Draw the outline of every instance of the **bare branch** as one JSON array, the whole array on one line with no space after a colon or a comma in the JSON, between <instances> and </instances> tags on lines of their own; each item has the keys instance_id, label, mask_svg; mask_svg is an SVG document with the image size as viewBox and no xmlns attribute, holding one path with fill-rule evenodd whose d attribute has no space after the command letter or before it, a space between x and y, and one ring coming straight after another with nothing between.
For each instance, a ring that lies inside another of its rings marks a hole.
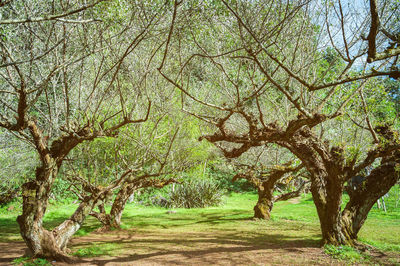
<instances>
[{"instance_id":1,"label":"bare branch","mask_svg":"<svg viewBox=\"0 0 400 266\"><path fill-rule=\"evenodd\" d=\"M41 17L37 17L21 19L0 20L0 24L12 24L31 23L35 23L39 22L55 20L63 18L80 12L95 6L101 2L108 1L110 0L97 0L97 1L91 4L84 5L79 8L72 10L69 11L64 13L52 15L45 15Z\"/></svg>"}]
</instances>

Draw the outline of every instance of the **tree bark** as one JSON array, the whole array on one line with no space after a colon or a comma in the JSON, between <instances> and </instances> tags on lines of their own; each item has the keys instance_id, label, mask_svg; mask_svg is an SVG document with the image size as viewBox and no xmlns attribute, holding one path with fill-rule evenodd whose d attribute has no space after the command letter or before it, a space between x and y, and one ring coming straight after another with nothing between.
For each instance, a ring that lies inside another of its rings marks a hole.
<instances>
[{"instance_id":1,"label":"tree bark","mask_svg":"<svg viewBox=\"0 0 400 266\"><path fill-rule=\"evenodd\" d=\"M23 211L21 215L17 217L17 221L20 227L20 231L21 235L28 247L34 257L41 257L65 260L66 255L56 243L54 236L51 232L43 228L43 219L47 206L51 188L54 178L57 172L57 167L54 160L49 159L48 163L36 169L36 179L32 181L25 183L22 187L23 207Z\"/></svg>"},{"instance_id":2,"label":"tree bark","mask_svg":"<svg viewBox=\"0 0 400 266\"><path fill-rule=\"evenodd\" d=\"M113 203L110 213L110 226L116 228L120 228L121 224L121 218L126 204L129 199L130 196L134 193L135 189L136 188L134 184L129 184L120 189Z\"/></svg>"},{"instance_id":3,"label":"tree bark","mask_svg":"<svg viewBox=\"0 0 400 266\"><path fill-rule=\"evenodd\" d=\"M136 187L135 184L124 184L118 192L116 197L112 205L110 213L108 215L106 212L103 205L99 205L100 213L92 212L91 215L98 219L102 224L101 231L107 231L113 228L120 228L121 224L121 218L126 204L130 197L134 192Z\"/></svg>"},{"instance_id":4,"label":"tree bark","mask_svg":"<svg viewBox=\"0 0 400 266\"><path fill-rule=\"evenodd\" d=\"M77 145L85 140L84 138L78 138L71 135L62 136L53 142L49 150L47 143L41 131L34 121L28 121L28 126L33 139L41 161L41 166L36 168L35 179L26 183L22 187L23 210L21 215L17 217L17 221L20 227L20 232L32 256L65 261L70 261L71 259L67 254L66 246L71 237L81 226L86 216L95 206L98 202L106 196L105 193L96 193L95 197L87 198L83 201L72 216L67 220L51 231L46 230L43 226L43 219L47 206L52 186L65 156ZM88 140L93 139L91 136Z\"/></svg>"},{"instance_id":5,"label":"tree bark","mask_svg":"<svg viewBox=\"0 0 400 266\"><path fill-rule=\"evenodd\" d=\"M89 214L93 216L99 220L103 225L100 231L106 231L112 228L120 228L121 224L121 219L125 206L129 199L132 194L137 190L141 188L145 188L149 187L160 188L172 183L180 183L173 178L164 180L150 179L146 178L157 176L161 173L156 174L148 175L141 176L130 180L125 180L117 194L116 198L115 198L109 215L104 211L104 207L101 207L100 212L101 213L93 212Z\"/></svg>"},{"instance_id":6,"label":"tree bark","mask_svg":"<svg viewBox=\"0 0 400 266\"><path fill-rule=\"evenodd\" d=\"M25 183L22 187L23 205L23 214L17 217L17 221L20 227L21 234L33 257L39 257L63 261L72 261L68 254L67 245L70 239L80 228L86 217L96 205L100 203L108 196L104 193L94 196L85 198L71 217L62 223L51 231L46 230L43 226L43 219L47 206L52 183L57 172L57 165L50 167L39 167L36 172L36 180Z\"/></svg>"},{"instance_id":7,"label":"tree bark","mask_svg":"<svg viewBox=\"0 0 400 266\"><path fill-rule=\"evenodd\" d=\"M345 162L340 149L336 147L330 148L328 144L322 142L317 138L313 134L309 128L305 127L293 136L290 143L284 143L282 146L286 147L294 153L302 162L311 175L311 191L318 215L322 234L322 239L324 244L342 245L353 245L353 239L348 236L343 234L341 227L341 207L345 176L343 162Z\"/></svg>"},{"instance_id":8,"label":"tree bark","mask_svg":"<svg viewBox=\"0 0 400 266\"><path fill-rule=\"evenodd\" d=\"M370 210L378 198L386 194L399 178L399 173L396 169L396 165L400 165L400 151L395 151L391 152L383 158L380 166L373 170L366 180L362 188L350 194L350 200L343 211L341 211L342 196L344 189L344 182L357 173L353 170L353 166L348 166L340 148L336 147L331 148L326 144L313 137L312 133L304 130L287 146L292 152L302 160L311 175L311 191L320 221L323 241L324 244L343 245L355 245L357 241L357 235L365 220ZM381 153L390 146L382 149Z\"/></svg>"},{"instance_id":9,"label":"tree bark","mask_svg":"<svg viewBox=\"0 0 400 266\"><path fill-rule=\"evenodd\" d=\"M258 201L254 209L254 218L265 219L267 220L270 219L270 213L273 207L275 199L273 195L276 183L280 179L286 174L292 172L297 171L303 167L302 165L295 167L284 165L272 170L268 176L268 179L261 183L259 179L251 177L247 177L247 179L257 186L258 192Z\"/></svg>"},{"instance_id":10,"label":"tree bark","mask_svg":"<svg viewBox=\"0 0 400 266\"><path fill-rule=\"evenodd\" d=\"M363 184L357 188L354 192L350 194L350 199L342 213L342 232L350 238L356 240L359 231L367 218L369 212L378 199L385 195L399 180L399 173L395 166L400 165L400 152L394 152L393 155L388 158L383 158L380 166L371 171L370 175L367 176Z\"/></svg>"},{"instance_id":11,"label":"tree bark","mask_svg":"<svg viewBox=\"0 0 400 266\"><path fill-rule=\"evenodd\" d=\"M354 240L350 235L343 234L341 220L341 211L342 195L344 188L343 183L339 182L326 182L325 186L316 186L312 184L311 189L312 194L314 202L316 206L321 228L323 244L342 245L354 245Z\"/></svg>"},{"instance_id":12,"label":"tree bark","mask_svg":"<svg viewBox=\"0 0 400 266\"><path fill-rule=\"evenodd\" d=\"M5 205L9 203L13 200L18 197L18 193L20 190L20 188L15 188L17 189L10 189L2 194L1 196L0 194L0 206Z\"/></svg>"},{"instance_id":13,"label":"tree bark","mask_svg":"<svg viewBox=\"0 0 400 266\"><path fill-rule=\"evenodd\" d=\"M258 189L258 201L254 208L254 218L269 220L271 214L270 214L273 207L274 202L273 199L273 194L275 182L264 182Z\"/></svg>"},{"instance_id":14,"label":"tree bark","mask_svg":"<svg viewBox=\"0 0 400 266\"><path fill-rule=\"evenodd\" d=\"M286 193L281 194L274 197L274 202L283 201L284 201L297 197L299 197L303 191L304 189L305 191L306 181L299 186L297 190Z\"/></svg>"}]
</instances>

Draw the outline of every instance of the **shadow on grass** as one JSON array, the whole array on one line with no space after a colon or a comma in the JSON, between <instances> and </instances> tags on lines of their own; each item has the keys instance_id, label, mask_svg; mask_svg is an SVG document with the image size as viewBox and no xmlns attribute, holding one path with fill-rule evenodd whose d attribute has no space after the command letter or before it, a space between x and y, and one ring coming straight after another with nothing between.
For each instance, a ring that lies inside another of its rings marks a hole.
<instances>
[{"instance_id":1,"label":"shadow on grass","mask_svg":"<svg viewBox=\"0 0 400 266\"><path fill-rule=\"evenodd\" d=\"M156 227L169 228L202 224L205 226L210 226L219 224L221 225L231 223L237 221L253 220L252 216L242 210L227 210L215 212L208 211L203 213L190 214L192 213L186 211L183 213L169 214L164 214L164 213L156 215L153 214L149 215L124 215L123 219L123 223L126 225L143 228L143 229L147 228Z\"/></svg>"},{"instance_id":2,"label":"shadow on grass","mask_svg":"<svg viewBox=\"0 0 400 266\"><path fill-rule=\"evenodd\" d=\"M149 215L132 215L128 216L124 215L123 220L128 227L139 227L144 229L152 227L170 228L197 224L212 225L230 223L234 221L251 220L252 216L247 216L243 217L243 211L239 210L234 210L232 211L224 211L224 213L219 212L219 214L206 212L205 213L197 214L193 217L189 212L174 214L166 214L162 213L157 215L153 214ZM14 217L0 218L0 242L16 241L21 240L19 232L19 227L16 221L16 216ZM101 226L97 220L91 217L88 217L85 222L83 227L76 233L76 236L83 236L95 230ZM53 216L45 218L44 227L50 230L57 226L70 217L68 216Z\"/></svg>"},{"instance_id":3,"label":"shadow on grass","mask_svg":"<svg viewBox=\"0 0 400 266\"><path fill-rule=\"evenodd\" d=\"M4 242L11 241L19 236L19 228L15 218L13 217L9 217L11 218L0 218L0 242Z\"/></svg>"}]
</instances>

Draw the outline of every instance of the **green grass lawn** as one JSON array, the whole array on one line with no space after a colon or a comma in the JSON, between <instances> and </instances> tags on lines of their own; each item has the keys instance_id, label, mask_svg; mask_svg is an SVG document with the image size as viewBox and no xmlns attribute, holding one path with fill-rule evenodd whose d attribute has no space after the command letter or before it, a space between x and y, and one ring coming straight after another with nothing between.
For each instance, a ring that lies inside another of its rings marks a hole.
<instances>
[{"instance_id":1,"label":"green grass lawn","mask_svg":"<svg viewBox=\"0 0 400 266\"><path fill-rule=\"evenodd\" d=\"M127 204L123 217L123 229L130 230L134 229L136 233L167 234L172 236L190 232L200 233L205 232L222 232L225 238L260 244L267 239L269 243L283 246L293 242L310 247L319 247L321 237L317 213L310 194L301 196L299 203L294 203L289 201L276 203L274 207L270 221L252 220L253 212L253 207L257 200L257 195L252 193L241 194L233 193L225 198L225 204L221 206L202 209L175 209L176 213L170 214L163 208L140 206L133 204ZM396 202L388 200L388 211L378 210L375 206L371 211L369 216L359 235L361 241L374 246L382 250L400 252L400 208L394 208ZM17 210L10 212L1 212L0 217L0 242L21 241L16 220ZM74 211L76 204L51 204L45 218L45 227L50 229L60 223ZM92 256L117 254L121 246L117 244L105 243L101 245L72 248L77 256ZM86 235L101 226L94 218L89 217L76 235L81 236Z\"/></svg>"}]
</instances>

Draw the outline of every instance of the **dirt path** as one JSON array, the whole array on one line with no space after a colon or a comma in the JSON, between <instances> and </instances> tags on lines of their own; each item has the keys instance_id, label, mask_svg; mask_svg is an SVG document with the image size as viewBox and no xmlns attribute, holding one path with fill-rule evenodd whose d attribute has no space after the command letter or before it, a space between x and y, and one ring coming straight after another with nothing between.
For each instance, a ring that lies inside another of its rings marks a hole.
<instances>
[{"instance_id":1,"label":"dirt path","mask_svg":"<svg viewBox=\"0 0 400 266\"><path fill-rule=\"evenodd\" d=\"M257 265L280 264L288 265L291 264L303 264L305 265L316 264L326 265L332 262L330 258L322 253L321 249L310 247L303 247L304 243L298 243L294 242L289 246L283 247L279 245L270 243L254 244L250 244L246 241L233 239L227 235L223 236L210 233L186 233L178 235L151 235L153 234L139 235L134 234L128 235L107 235L107 242L119 243L123 242L125 248L119 251L120 255L116 257L86 259L86 263L80 265L190 265ZM91 236L74 240L74 244L79 246L89 242L98 241L97 236Z\"/></svg>"},{"instance_id":2,"label":"dirt path","mask_svg":"<svg viewBox=\"0 0 400 266\"><path fill-rule=\"evenodd\" d=\"M0 242L0 265L10 265L13 259L23 256L25 252L26 247L25 243L21 241L22 242L16 242L8 243Z\"/></svg>"},{"instance_id":3,"label":"dirt path","mask_svg":"<svg viewBox=\"0 0 400 266\"><path fill-rule=\"evenodd\" d=\"M83 259L79 262L75 262L74 265L198 265L340 265L343 264L330 258L320 248L311 246L303 241L289 241L277 243L270 242L266 239L256 242L248 241L243 238L238 238L228 233L202 232L166 234L152 233L137 233L133 231L114 231L110 233L93 233L87 236L74 238L70 245L73 251L95 246L101 248L113 255ZM14 242L12 243L0 243L0 265L10 265L13 259L20 257L24 254L25 246L24 242ZM382 258L379 264L383 265L389 258ZM52 263L56 265L67 265L64 263Z\"/></svg>"}]
</instances>

